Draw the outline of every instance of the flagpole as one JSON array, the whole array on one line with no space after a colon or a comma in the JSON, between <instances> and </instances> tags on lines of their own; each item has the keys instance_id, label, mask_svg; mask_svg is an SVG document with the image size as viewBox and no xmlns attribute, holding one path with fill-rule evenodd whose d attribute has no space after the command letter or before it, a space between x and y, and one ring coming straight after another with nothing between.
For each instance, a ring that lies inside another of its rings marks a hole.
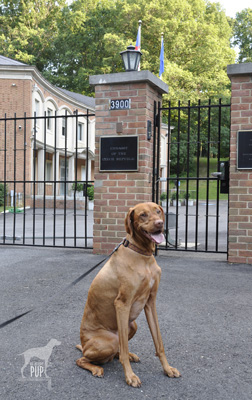
<instances>
[{"instance_id":1,"label":"flagpole","mask_svg":"<svg viewBox=\"0 0 252 400\"><path fill-rule=\"evenodd\" d=\"M141 26L142 22L140 19L138 22L139 26L138 30L139 34L139 50L141 50ZM140 71L140 63L139 61L138 71Z\"/></svg>"}]
</instances>

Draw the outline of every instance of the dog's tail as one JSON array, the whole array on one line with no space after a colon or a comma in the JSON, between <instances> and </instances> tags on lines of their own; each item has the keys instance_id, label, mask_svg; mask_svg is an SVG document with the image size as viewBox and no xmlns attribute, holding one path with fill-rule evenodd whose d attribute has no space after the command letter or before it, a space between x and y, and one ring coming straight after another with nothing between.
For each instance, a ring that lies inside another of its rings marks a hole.
<instances>
[{"instance_id":1,"label":"dog's tail","mask_svg":"<svg viewBox=\"0 0 252 400\"><path fill-rule=\"evenodd\" d=\"M83 350L81 345L76 345L76 348L82 352Z\"/></svg>"}]
</instances>

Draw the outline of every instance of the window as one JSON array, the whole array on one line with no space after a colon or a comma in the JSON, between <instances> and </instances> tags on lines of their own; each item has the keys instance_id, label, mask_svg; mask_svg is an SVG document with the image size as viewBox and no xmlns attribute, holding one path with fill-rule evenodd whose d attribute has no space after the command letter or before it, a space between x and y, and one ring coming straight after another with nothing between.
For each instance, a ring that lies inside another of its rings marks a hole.
<instances>
[{"instance_id":1,"label":"window","mask_svg":"<svg viewBox=\"0 0 252 400\"><path fill-rule=\"evenodd\" d=\"M65 118L62 118L62 136L65 136L66 122Z\"/></svg>"},{"instance_id":2,"label":"window","mask_svg":"<svg viewBox=\"0 0 252 400\"><path fill-rule=\"evenodd\" d=\"M51 118L53 114L53 113L52 109L48 108L47 109L47 117L48 115L47 122L47 128L48 130L52 130L52 118Z\"/></svg>"},{"instance_id":3,"label":"window","mask_svg":"<svg viewBox=\"0 0 252 400\"><path fill-rule=\"evenodd\" d=\"M78 123L78 140L81 141L83 140L83 125L82 123Z\"/></svg>"}]
</instances>

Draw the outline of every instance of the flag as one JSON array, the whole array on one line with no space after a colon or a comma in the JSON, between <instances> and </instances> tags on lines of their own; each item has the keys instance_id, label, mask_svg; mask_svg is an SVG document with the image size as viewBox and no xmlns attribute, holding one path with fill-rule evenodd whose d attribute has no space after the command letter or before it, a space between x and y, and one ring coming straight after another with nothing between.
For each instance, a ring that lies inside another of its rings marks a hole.
<instances>
[{"instance_id":1,"label":"flag","mask_svg":"<svg viewBox=\"0 0 252 400\"><path fill-rule=\"evenodd\" d=\"M160 63L159 76L161 80L162 78L162 74L164 71L164 49L163 34L161 37L161 44L160 59Z\"/></svg>"},{"instance_id":2,"label":"flag","mask_svg":"<svg viewBox=\"0 0 252 400\"><path fill-rule=\"evenodd\" d=\"M137 36L135 48L135 50L139 50L140 52L141 42L141 24L139 24L139 26Z\"/></svg>"}]
</instances>

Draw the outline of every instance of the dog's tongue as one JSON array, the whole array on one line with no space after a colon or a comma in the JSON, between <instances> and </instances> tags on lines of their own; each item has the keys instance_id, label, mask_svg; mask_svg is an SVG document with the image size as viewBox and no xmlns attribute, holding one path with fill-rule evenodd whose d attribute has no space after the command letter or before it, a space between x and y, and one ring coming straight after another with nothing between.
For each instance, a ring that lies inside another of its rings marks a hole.
<instances>
[{"instance_id":1,"label":"dog's tongue","mask_svg":"<svg viewBox=\"0 0 252 400\"><path fill-rule=\"evenodd\" d=\"M159 244L165 241L165 237L164 237L163 233L159 232L160 233L151 233L150 235L152 239L155 243Z\"/></svg>"}]
</instances>

